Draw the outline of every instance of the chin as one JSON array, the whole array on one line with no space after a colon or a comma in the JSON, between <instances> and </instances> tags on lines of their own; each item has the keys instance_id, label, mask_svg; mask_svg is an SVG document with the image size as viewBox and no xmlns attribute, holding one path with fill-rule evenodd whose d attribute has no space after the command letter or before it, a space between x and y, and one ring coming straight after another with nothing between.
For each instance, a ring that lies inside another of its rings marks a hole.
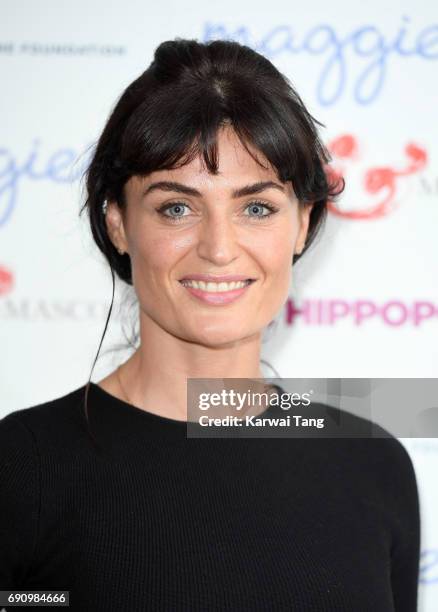
<instances>
[{"instance_id":1,"label":"chin","mask_svg":"<svg viewBox=\"0 0 438 612\"><path fill-rule=\"evenodd\" d=\"M194 341L205 346L212 348L217 348L225 346L234 344L238 342L243 338L238 334L234 334L226 333L222 332L195 334Z\"/></svg>"},{"instance_id":2,"label":"chin","mask_svg":"<svg viewBox=\"0 0 438 612\"><path fill-rule=\"evenodd\" d=\"M224 347L228 345L232 345L243 341L248 338L261 333L261 330L239 329L233 330L226 326L225 326L212 330L205 330L201 332L198 328L193 335L193 341L197 342L200 344L214 348Z\"/></svg>"}]
</instances>

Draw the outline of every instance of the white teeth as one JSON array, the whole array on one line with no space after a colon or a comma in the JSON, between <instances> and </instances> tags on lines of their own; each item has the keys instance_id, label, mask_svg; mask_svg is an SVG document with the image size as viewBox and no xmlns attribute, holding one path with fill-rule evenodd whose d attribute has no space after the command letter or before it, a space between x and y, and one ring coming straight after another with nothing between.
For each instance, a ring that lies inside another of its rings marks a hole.
<instances>
[{"instance_id":1,"label":"white teeth","mask_svg":"<svg viewBox=\"0 0 438 612\"><path fill-rule=\"evenodd\" d=\"M214 282L210 282L190 280L181 281L183 285L188 286L210 292L223 292L241 288L245 287L248 283L248 281L219 282L219 283Z\"/></svg>"}]
</instances>

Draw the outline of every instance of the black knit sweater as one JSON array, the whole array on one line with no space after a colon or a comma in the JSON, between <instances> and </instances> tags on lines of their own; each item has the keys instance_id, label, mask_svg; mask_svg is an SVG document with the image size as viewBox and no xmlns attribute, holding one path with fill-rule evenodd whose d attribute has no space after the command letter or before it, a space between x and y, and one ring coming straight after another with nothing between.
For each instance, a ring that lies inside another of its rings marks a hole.
<instances>
[{"instance_id":1,"label":"black knit sweater","mask_svg":"<svg viewBox=\"0 0 438 612\"><path fill-rule=\"evenodd\" d=\"M419 504L415 472L409 455L397 438L187 438L186 424L148 412L122 401L92 383L89 396L90 428L101 449L91 443L83 413L84 386L52 401L12 412L0 421L0 590L69 590L71 610L80 612L203 611L285 611L412 612L416 611L420 536Z\"/></svg>"}]
</instances>

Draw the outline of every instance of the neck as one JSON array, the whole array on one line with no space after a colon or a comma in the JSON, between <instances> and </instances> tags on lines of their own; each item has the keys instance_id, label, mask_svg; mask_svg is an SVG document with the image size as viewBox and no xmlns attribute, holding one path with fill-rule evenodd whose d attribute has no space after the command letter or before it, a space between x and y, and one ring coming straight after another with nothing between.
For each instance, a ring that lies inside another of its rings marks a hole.
<instances>
[{"instance_id":1,"label":"neck","mask_svg":"<svg viewBox=\"0 0 438 612\"><path fill-rule=\"evenodd\" d=\"M187 389L188 379L263 379L263 374L260 367L261 333L235 342L214 347L184 340L168 333L149 319L140 324L140 346L128 360L120 367L119 374L122 381L122 390L129 402L139 407L173 419L187 420ZM236 389L247 390L249 380L237 381ZM212 392L217 392L221 385L220 381L213 381ZM261 391L261 382L256 388Z\"/></svg>"}]
</instances>

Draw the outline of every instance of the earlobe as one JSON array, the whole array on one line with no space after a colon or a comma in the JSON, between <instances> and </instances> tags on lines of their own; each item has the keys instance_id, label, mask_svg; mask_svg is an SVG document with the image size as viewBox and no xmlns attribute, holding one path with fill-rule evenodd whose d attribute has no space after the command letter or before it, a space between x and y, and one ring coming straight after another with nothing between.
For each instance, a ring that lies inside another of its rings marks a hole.
<instances>
[{"instance_id":1,"label":"earlobe","mask_svg":"<svg viewBox=\"0 0 438 612\"><path fill-rule=\"evenodd\" d=\"M309 225L311 212L315 203L311 202L305 204L302 211L303 219L304 224L305 222L306 230L306 234Z\"/></svg>"},{"instance_id":2,"label":"earlobe","mask_svg":"<svg viewBox=\"0 0 438 612\"><path fill-rule=\"evenodd\" d=\"M108 236L115 247L121 256L126 252L126 240L122 214L120 209L116 202L109 202L105 199L104 204L104 210L105 220Z\"/></svg>"},{"instance_id":3,"label":"earlobe","mask_svg":"<svg viewBox=\"0 0 438 612\"><path fill-rule=\"evenodd\" d=\"M295 255L300 255L304 249L306 242L310 220L310 215L313 207L313 203L305 204L301 209L301 226L297 240L299 243L299 245L295 251Z\"/></svg>"}]
</instances>

